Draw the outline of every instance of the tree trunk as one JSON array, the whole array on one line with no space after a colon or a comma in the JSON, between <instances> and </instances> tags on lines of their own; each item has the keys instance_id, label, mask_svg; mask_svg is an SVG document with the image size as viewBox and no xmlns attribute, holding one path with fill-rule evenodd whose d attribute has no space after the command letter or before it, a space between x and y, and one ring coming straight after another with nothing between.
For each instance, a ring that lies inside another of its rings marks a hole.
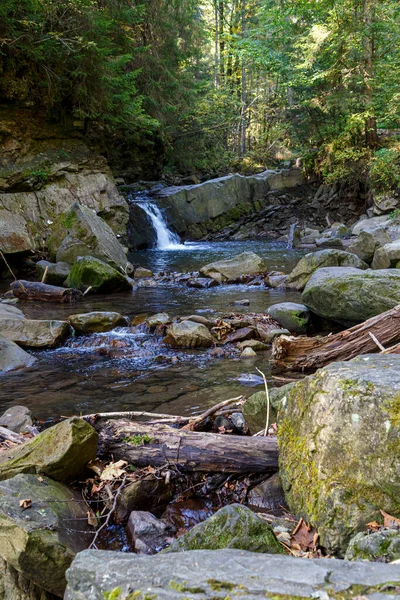
<instances>
[{"instance_id":1,"label":"tree trunk","mask_svg":"<svg viewBox=\"0 0 400 600\"><path fill-rule=\"evenodd\" d=\"M240 147L240 157L244 157L246 150L247 121L247 80L246 65L244 57L242 57L241 62L241 102L242 106L241 113ZM242 0L241 15L241 32L242 40L244 40L246 35L246 0Z\"/></svg>"},{"instance_id":2,"label":"tree trunk","mask_svg":"<svg viewBox=\"0 0 400 600\"><path fill-rule=\"evenodd\" d=\"M61 303L74 302L82 299L83 294L78 290L50 285L44 283L21 280L12 282L10 286L13 292L14 296L23 300Z\"/></svg>"},{"instance_id":3,"label":"tree trunk","mask_svg":"<svg viewBox=\"0 0 400 600\"><path fill-rule=\"evenodd\" d=\"M261 473L278 470L278 453L276 437L252 437L194 432L182 429L178 430L166 425L153 425L119 420L121 421L99 421L93 425L100 435L100 451L116 460L124 460L139 467L153 466L158 467L168 464L184 471L218 472L231 473Z\"/></svg>"},{"instance_id":4,"label":"tree trunk","mask_svg":"<svg viewBox=\"0 0 400 600\"><path fill-rule=\"evenodd\" d=\"M371 148L376 148L379 142L373 97L373 84L375 76L374 70L375 48L375 43L373 27L374 23L374 4L375 0L364 0L363 5L363 24L364 28L363 35L363 73L364 85L365 107L367 115L365 126L365 135L366 145Z\"/></svg>"},{"instance_id":5,"label":"tree trunk","mask_svg":"<svg viewBox=\"0 0 400 600\"><path fill-rule=\"evenodd\" d=\"M225 44L224 29L225 21L224 8L224 4L225 0L219 0L218 7L218 17L219 31L218 35L219 43L219 67L220 81L223 82L225 77Z\"/></svg>"}]
</instances>

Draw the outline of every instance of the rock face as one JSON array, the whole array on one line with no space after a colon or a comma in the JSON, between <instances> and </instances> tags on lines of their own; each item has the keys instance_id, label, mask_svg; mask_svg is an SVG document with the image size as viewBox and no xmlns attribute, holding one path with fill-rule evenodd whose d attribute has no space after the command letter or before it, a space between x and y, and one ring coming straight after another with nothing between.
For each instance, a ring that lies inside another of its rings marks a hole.
<instances>
[{"instance_id":1,"label":"rock face","mask_svg":"<svg viewBox=\"0 0 400 600\"><path fill-rule=\"evenodd\" d=\"M36 262L36 272L39 280L41 280L47 268L45 283L52 285L58 286L62 286L67 278L70 272L71 266L65 262L50 263L50 261L43 260Z\"/></svg>"},{"instance_id":2,"label":"rock face","mask_svg":"<svg viewBox=\"0 0 400 600\"><path fill-rule=\"evenodd\" d=\"M14 432L19 433L24 430L27 426L29 427L33 425L31 411L27 407L21 406L10 406L0 418L0 426L4 427Z\"/></svg>"},{"instance_id":3,"label":"rock face","mask_svg":"<svg viewBox=\"0 0 400 600\"><path fill-rule=\"evenodd\" d=\"M165 552L182 552L192 550L214 550L224 548L233 548L255 552L274 554L284 553L284 550L276 538L270 525L259 517L248 508L238 504L233 504L222 508L211 517L196 526L172 543Z\"/></svg>"},{"instance_id":4,"label":"rock face","mask_svg":"<svg viewBox=\"0 0 400 600\"><path fill-rule=\"evenodd\" d=\"M1 334L6 338L24 347L33 348L51 348L57 346L63 342L70 332L70 327L66 321L54 321L40 320L18 319L3 319L0 321L1 325Z\"/></svg>"},{"instance_id":5,"label":"rock face","mask_svg":"<svg viewBox=\"0 0 400 600\"><path fill-rule=\"evenodd\" d=\"M173 347L189 348L204 347L209 347L215 344L216 340L205 325L189 321L183 321L179 323L175 323L168 329L167 334L163 341L167 345Z\"/></svg>"},{"instance_id":6,"label":"rock face","mask_svg":"<svg viewBox=\"0 0 400 600\"><path fill-rule=\"evenodd\" d=\"M384 585L400 581L400 565L376 565L369 563L353 563L337 560L300 560L294 557L275 555L265 555L228 549L213 551L193 551L182 553L166 553L155 556L137 556L130 554L101 551L84 551L76 557L67 573L68 583L65 600L103 600L107 598L121 598L136 594L137 598L161 598L165 600L182 600L187 597L209 600L244 597L248 600L257 600L261 597L269 598L277 596L283 600L299 597L311 598L313 594L320 596L337 591L343 597L352 595L351 587L362 586L365 600L380 600L383 594L379 593ZM388 600L394 600L395 596L387 595Z\"/></svg>"},{"instance_id":7,"label":"rock face","mask_svg":"<svg viewBox=\"0 0 400 600\"><path fill-rule=\"evenodd\" d=\"M400 291L400 272L396 269L388 270L366 271L350 268L332 268L320 268L310 279L302 295L302 300L309 309L318 315L346 325L361 322L392 308L399 303Z\"/></svg>"},{"instance_id":8,"label":"rock face","mask_svg":"<svg viewBox=\"0 0 400 600\"><path fill-rule=\"evenodd\" d=\"M353 254L341 250L331 249L327 249L313 253L309 253L302 258L286 279L286 285L299 291L303 290L313 274L316 270L325 267L351 267L359 269L367 269L368 265Z\"/></svg>"},{"instance_id":9,"label":"rock face","mask_svg":"<svg viewBox=\"0 0 400 600\"><path fill-rule=\"evenodd\" d=\"M76 259L73 265L69 276L66 283L68 287L84 290L91 286L93 292L102 293L107 293L121 291L126 291L132 289L132 285L126 276L107 264L100 260L90 256L84 256Z\"/></svg>"},{"instance_id":10,"label":"rock face","mask_svg":"<svg viewBox=\"0 0 400 600\"><path fill-rule=\"evenodd\" d=\"M20 473L29 473L44 474L58 481L72 481L81 474L88 462L96 458L98 434L85 420L75 417L66 420L44 431L32 440L0 454L0 481L8 479Z\"/></svg>"},{"instance_id":11,"label":"rock face","mask_svg":"<svg viewBox=\"0 0 400 600\"><path fill-rule=\"evenodd\" d=\"M0 558L0 600L56 600L56 596L35 585L33 582L20 572L4 561Z\"/></svg>"},{"instance_id":12,"label":"rock face","mask_svg":"<svg viewBox=\"0 0 400 600\"><path fill-rule=\"evenodd\" d=\"M214 279L220 283L225 282L234 281L243 275L260 273L265 269L265 264L262 258L252 252L244 252L236 256L231 259L223 260L208 264L201 268L200 272L207 277Z\"/></svg>"},{"instance_id":13,"label":"rock face","mask_svg":"<svg viewBox=\"0 0 400 600\"><path fill-rule=\"evenodd\" d=\"M305 378L290 390L281 408L278 435L280 454L280 473L288 504L293 512L302 516L318 529L322 545L342 556L352 536L365 528L366 523L381 518L379 510L382 508L391 514L397 514L400 480L398 461L400 450L400 356L366 355L348 362L338 362L318 371L314 377Z\"/></svg>"},{"instance_id":14,"label":"rock face","mask_svg":"<svg viewBox=\"0 0 400 600\"><path fill-rule=\"evenodd\" d=\"M365 560L383 562L391 562L400 559L400 530L385 529L384 530L371 533L360 532L351 540L345 555L345 560Z\"/></svg>"},{"instance_id":15,"label":"rock face","mask_svg":"<svg viewBox=\"0 0 400 600\"><path fill-rule=\"evenodd\" d=\"M33 109L5 106L0 106L0 121L2 125L2 145L0 150L0 248L5 254L42 249L44 240L48 239L52 232L52 227L59 215L65 213L75 201L95 211L107 222L116 234L125 235L128 221L128 207L124 199L120 197L106 161L103 157L94 155L85 141L84 133L69 125L62 126L50 124Z\"/></svg>"},{"instance_id":16,"label":"rock face","mask_svg":"<svg viewBox=\"0 0 400 600\"><path fill-rule=\"evenodd\" d=\"M267 309L267 313L280 324L282 328L286 328L291 332L301 334L305 334L310 320L310 311L305 305L288 302L277 304L271 306Z\"/></svg>"},{"instance_id":17,"label":"rock face","mask_svg":"<svg viewBox=\"0 0 400 600\"><path fill-rule=\"evenodd\" d=\"M72 315L68 317L68 321L77 334L83 334L99 332L107 332L117 327L126 325L124 317L120 314L116 312L108 312L99 311L95 312Z\"/></svg>"},{"instance_id":18,"label":"rock face","mask_svg":"<svg viewBox=\"0 0 400 600\"><path fill-rule=\"evenodd\" d=\"M76 553L86 548L90 542L93 534L85 523L86 511L79 494L75 494L67 487L43 477L41 482L35 475L19 475L0 484L0 557L11 567L41 588L61 598L66 585L65 573ZM21 511L20 500L28 497L32 502L31 508Z\"/></svg>"},{"instance_id":19,"label":"rock face","mask_svg":"<svg viewBox=\"0 0 400 600\"><path fill-rule=\"evenodd\" d=\"M29 367L37 360L36 358L26 352L16 344L0 335L0 373L12 370Z\"/></svg>"},{"instance_id":20,"label":"rock face","mask_svg":"<svg viewBox=\"0 0 400 600\"><path fill-rule=\"evenodd\" d=\"M78 256L92 256L108 264L118 270L125 269L128 263L125 251L110 226L91 209L75 202L65 214L60 216L54 227L54 232L49 241L49 247L54 257L56 251L56 261L72 264Z\"/></svg>"}]
</instances>

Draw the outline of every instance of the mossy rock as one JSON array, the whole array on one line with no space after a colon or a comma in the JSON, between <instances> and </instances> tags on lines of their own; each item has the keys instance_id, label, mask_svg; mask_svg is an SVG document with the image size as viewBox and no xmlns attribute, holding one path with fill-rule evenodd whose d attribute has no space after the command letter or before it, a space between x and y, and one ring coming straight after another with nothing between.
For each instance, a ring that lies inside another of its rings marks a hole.
<instances>
[{"instance_id":1,"label":"mossy rock","mask_svg":"<svg viewBox=\"0 0 400 600\"><path fill-rule=\"evenodd\" d=\"M107 332L117 327L126 325L126 321L122 315L116 312L97 311L95 312L77 314L69 316L67 320L73 328L77 334L83 334L103 332Z\"/></svg>"},{"instance_id":2,"label":"mossy rock","mask_svg":"<svg viewBox=\"0 0 400 600\"><path fill-rule=\"evenodd\" d=\"M321 544L331 552L343 555L351 538L358 532L364 530L367 522L381 519L380 508L394 515L400 514L400 473L398 468L400 452L400 356L365 355L348 362L338 362L320 370L312 377L306 378L292 387L281 404L278 433L280 474L287 501L291 510L313 524L319 532Z\"/></svg>"},{"instance_id":3,"label":"mossy rock","mask_svg":"<svg viewBox=\"0 0 400 600\"><path fill-rule=\"evenodd\" d=\"M291 302L285 302L272 305L267 309L267 313L275 320L279 323L282 328L285 328L291 332L301 334L306 334L310 319L310 311L305 305Z\"/></svg>"},{"instance_id":4,"label":"mossy rock","mask_svg":"<svg viewBox=\"0 0 400 600\"><path fill-rule=\"evenodd\" d=\"M77 417L72 417L42 432L38 436L22 445L13 448L6 452L0 453L0 481L9 479L20 473L28 473L45 474L57 481L72 481L81 474L88 462L95 459L97 450L98 433L85 421Z\"/></svg>"},{"instance_id":5,"label":"mossy rock","mask_svg":"<svg viewBox=\"0 0 400 600\"><path fill-rule=\"evenodd\" d=\"M100 260L91 256L78 257L72 266L71 271L66 282L67 287L77 288L84 291L91 286L93 292L102 293L108 293L120 291L126 291L132 289L132 285L126 276L116 270L107 264Z\"/></svg>"},{"instance_id":6,"label":"mossy rock","mask_svg":"<svg viewBox=\"0 0 400 600\"><path fill-rule=\"evenodd\" d=\"M345 555L345 560L366 560L380 562L391 562L396 560L400 560L400 530L384 529L385 530L374 532L360 532L351 540Z\"/></svg>"},{"instance_id":7,"label":"mossy rock","mask_svg":"<svg viewBox=\"0 0 400 600\"><path fill-rule=\"evenodd\" d=\"M265 428L266 424L267 410L267 400L265 391L261 391L255 393L246 400L243 406L242 411L247 424L252 435L259 432ZM294 383L290 383L279 388L273 388L269 390L270 408L270 414L269 423L271 424L277 421L277 414L281 401L292 387L293 387Z\"/></svg>"},{"instance_id":8,"label":"mossy rock","mask_svg":"<svg viewBox=\"0 0 400 600\"><path fill-rule=\"evenodd\" d=\"M276 538L270 525L261 519L248 508L238 504L234 504L221 509L210 518L194 527L171 545L165 552L179 552L191 550L215 550L225 548L233 548L255 552L274 554L284 553L284 550Z\"/></svg>"}]
</instances>

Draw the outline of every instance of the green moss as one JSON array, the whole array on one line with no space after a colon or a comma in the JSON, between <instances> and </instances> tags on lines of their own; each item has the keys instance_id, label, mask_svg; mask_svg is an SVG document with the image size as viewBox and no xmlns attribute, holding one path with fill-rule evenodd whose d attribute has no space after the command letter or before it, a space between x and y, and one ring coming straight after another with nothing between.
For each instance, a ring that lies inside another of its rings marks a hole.
<instances>
[{"instance_id":1,"label":"green moss","mask_svg":"<svg viewBox=\"0 0 400 600\"><path fill-rule=\"evenodd\" d=\"M152 443L154 440L154 438L151 438L147 433L143 435L136 435L125 438L123 438L123 441L130 444L136 446L134 447L144 446L144 445Z\"/></svg>"},{"instance_id":2,"label":"green moss","mask_svg":"<svg viewBox=\"0 0 400 600\"><path fill-rule=\"evenodd\" d=\"M393 398L393 399L387 407L387 408L389 415L391 425L395 427L400 427L400 393Z\"/></svg>"},{"instance_id":3,"label":"green moss","mask_svg":"<svg viewBox=\"0 0 400 600\"><path fill-rule=\"evenodd\" d=\"M117 587L112 590L113 591L105 592L103 594L104 600L120 600L122 594L122 590L121 587Z\"/></svg>"},{"instance_id":4,"label":"green moss","mask_svg":"<svg viewBox=\"0 0 400 600\"><path fill-rule=\"evenodd\" d=\"M172 589L181 593L189 593L194 594L205 593L205 589L198 587L191 587L187 585L186 581L180 582L174 581L176 580L171 580L169 583L169 587Z\"/></svg>"},{"instance_id":5,"label":"green moss","mask_svg":"<svg viewBox=\"0 0 400 600\"><path fill-rule=\"evenodd\" d=\"M225 590L230 591L236 588L245 589L244 586L240 586L229 582L221 581L213 579L208 579L207 582L213 591L223 591Z\"/></svg>"}]
</instances>

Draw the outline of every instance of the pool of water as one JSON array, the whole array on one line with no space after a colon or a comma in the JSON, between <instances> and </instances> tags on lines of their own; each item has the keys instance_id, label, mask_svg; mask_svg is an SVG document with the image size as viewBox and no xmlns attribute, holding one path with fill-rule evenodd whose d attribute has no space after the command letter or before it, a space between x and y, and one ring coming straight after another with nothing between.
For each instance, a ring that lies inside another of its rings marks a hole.
<instances>
[{"instance_id":1,"label":"pool of water","mask_svg":"<svg viewBox=\"0 0 400 600\"><path fill-rule=\"evenodd\" d=\"M142 328L133 329L125 327L104 335L97 334L68 340L63 347L53 350L35 352L38 361L29 369L2 375L0 383L0 412L13 404L28 405L39 419L104 411L139 410L155 411L171 414L194 414L224 399L262 389L262 380L257 375L256 366L268 374L269 369L268 356L262 354L253 359L218 359L212 356L209 350L173 351L162 345L161 338L151 335ZM271 304L287 300L299 301L299 294L242 285L222 286L209 289L193 289L181 284L163 284L158 287L141 287L131 292L106 296L89 296L77 305L63 305L36 303L19 303L28 318L63 319L71 314L96 310L114 310L128 317L142 313L169 312L172 316L198 313L214 317L231 312L264 312ZM184 250L157 251L153 250L138 252L131 255L131 260L156 272L178 271L182 272L195 271L208 262L251 250L264 257L269 270L290 271L303 253L287 250L284 245L264 242L226 242L209 244L187 244ZM251 304L247 307L233 307L232 302L247 297Z\"/></svg>"}]
</instances>

